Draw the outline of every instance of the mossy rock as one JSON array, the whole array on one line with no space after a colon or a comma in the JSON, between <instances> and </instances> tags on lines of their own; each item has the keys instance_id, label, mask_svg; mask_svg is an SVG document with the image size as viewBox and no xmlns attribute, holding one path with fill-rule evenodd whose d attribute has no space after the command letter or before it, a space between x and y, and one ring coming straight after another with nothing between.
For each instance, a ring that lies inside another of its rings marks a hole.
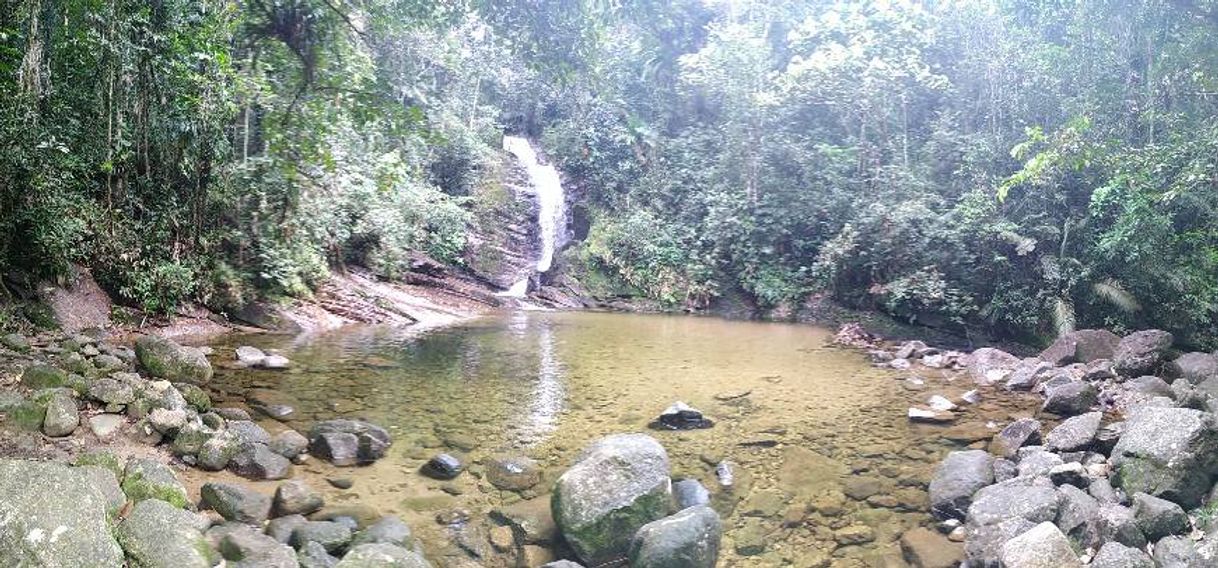
<instances>
[{"instance_id":1,"label":"mossy rock","mask_svg":"<svg viewBox=\"0 0 1218 568\"><path fill-rule=\"evenodd\" d=\"M71 463L75 466L99 466L112 471L117 479L123 478L124 467L120 459L113 453L107 450L94 450L78 455Z\"/></svg>"},{"instance_id":2,"label":"mossy rock","mask_svg":"<svg viewBox=\"0 0 1218 568\"><path fill-rule=\"evenodd\" d=\"M31 345L27 338L18 333L9 333L0 338L0 344L14 351L21 353L27 353L31 351Z\"/></svg>"},{"instance_id":3,"label":"mossy rock","mask_svg":"<svg viewBox=\"0 0 1218 568\"><path fill-rule=\"evenodd\" d=\"M7 413L7 421L17 426L18 428L29 431L40 431L46 414L46 404L40 405L36 401L25 399L20 403L12 407Z\"/></svg>"},{"instance_id":4,"label":"mossy rock","mask_svg":"<svg viewBox=\"0 0 1218 568\"><path fill-rule=\"evenodd\" d=\"M153 377L161 378L174 382L183 382L198 385L205 384L212 378L213 368L199 349L183 346L165 338L150 336L142 336L135 342L135 351L142 367Z\"/></svg>"},{"instance_id":5,"label":"mossy rock","mask_svg":"<svg viewBox=\"0 0 1218 568\"><path fill-rule=\"evenodd\" d=\"M212 402L209 395L201 388L193 384L187 383L175 383L174 385L179 391L188 404L201 413L209 411L212 407Z\"/></svg>"},{"instance_id":6,"label":"mossy rock","mask_svg":"<svg viewBox=\"0 0 1218 568\"><path fill-rule=\"evenodd\" d=\"M137 502L147 499L159 499L180 508L184 508L188 502L186 490L169 467L153 460L134 458L128 461L124 474L122 484L123 491L132 501Z\"/></svg>"},{"instance_id":7,"label":"mossy rock","mask_svg":"<svg viewBox=\"0 0 1218 568\"><path fill-rule=\"evenodd\" d=\"M40 389L61 387L67 385L69 381L68 374L63 370L44 364L39 364L28 367L23 371L21 379L22 384L31 389Z\"/></svg>"},{"instance_id":8,"label":"mossy rock","mask_svg":"<svg viewBox=\"0 0 1218 568\"><path fill-rule=\"evenodd\" d=\"M117 528L116 537L133 567L162 568L210 568L221 560L218 553L210 546L200 530L199 522L195 515L175 507L171 504L153 498L136 503L127 519Z\"/></svg>"}]
</instances>

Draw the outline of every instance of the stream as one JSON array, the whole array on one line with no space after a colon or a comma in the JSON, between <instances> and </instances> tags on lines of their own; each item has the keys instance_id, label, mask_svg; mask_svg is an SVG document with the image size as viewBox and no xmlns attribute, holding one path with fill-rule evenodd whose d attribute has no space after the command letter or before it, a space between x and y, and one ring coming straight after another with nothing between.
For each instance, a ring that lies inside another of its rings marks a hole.
<instances>
[{"instance_id":1,"label":"stream","mask_svg":"<svg viewBox=\"0 0 1218 568\"><path fill-rule=\"evenodd\" d=\"M338 417L360 418L385 426L395 438L387 457L367 467L337 468L315 459L297 468L297 474L325 492L328 503L371 505L382 514L397 513L412 526L437 566L457 566L469 561L467 541L478 540L491 510L533 504L545 511L549 488L585 445L606 434L649 431L670 453L674 479L696 478L712 491L713 503L725 521L721 566L874 566L901 555L896 541L908 528L930 526L925 487L942 455L985 436L983 421L944 427L910 424L905 409L932 394L956 395L970 387L947 371L920 370L927 386L904 380L911 373L875 368L860 351L833 347L829 330L803 325L732 321L706 317L519 311L420 334L408 328L357 326L296 338L268 335L230 336L213 345L219 362L239 344L279 350L293 361L288 371L240 369L220 363L210 388L218 406L285 405L294 411L282 420L260 419L271 433L290 427L306 433L313 421ZM520 493L502 492L482 479L486 459L497 454L528 455L543 466L543 483ZM648 422L679 399L701 410L716 423L710 430L648 431ZM454 453L470 464L468 472L447 483L419 475L419 467L438 452ZM986 401L973 415L1008 421L1014 409ZM714 469L723 459L735 464L734 485L721 488ZM436 517L464 511L471 519L460 530L439 524ZM191 470L192 485L232 475ZM346 491L330 486L326 478L348 477L355 485ZM270 491L276 482L252 482Z\"/></svg>"}]
</instances>

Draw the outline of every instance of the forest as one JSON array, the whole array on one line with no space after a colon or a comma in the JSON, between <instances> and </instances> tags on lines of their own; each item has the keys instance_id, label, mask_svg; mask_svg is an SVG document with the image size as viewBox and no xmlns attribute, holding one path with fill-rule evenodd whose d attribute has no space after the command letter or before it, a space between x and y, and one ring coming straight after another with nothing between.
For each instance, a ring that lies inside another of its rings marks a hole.
<instances>
[{"instance_id":1,"label":"forest","mask_svg":"<svg viewBox=\"0 0 1218 568\"><path fill-rule=\"evenodd\" d=\"M144 313L171 314L187 301L225 312L260 298L308 296L329 273L358 265L390 278L408 271L411 255L421 254L459 269L477 219L475 194L498 174L504 133L533 137L562 173L581 226L559 263L592 287L653 299L672 309L707 310L727 297L744 297L763 310L799 305L814 297L915 322L989 331L1035 344L1077 328L1167 329L1183 344L1212 350L1218 343L1218 5L1207 0L756 1L752 0L0 0L0 264L6 294L20 282L65 280L77 265L87 267L110 294ZM10 328L21 313L10 305L1 323Z\"/></svg>"}]
</instances>

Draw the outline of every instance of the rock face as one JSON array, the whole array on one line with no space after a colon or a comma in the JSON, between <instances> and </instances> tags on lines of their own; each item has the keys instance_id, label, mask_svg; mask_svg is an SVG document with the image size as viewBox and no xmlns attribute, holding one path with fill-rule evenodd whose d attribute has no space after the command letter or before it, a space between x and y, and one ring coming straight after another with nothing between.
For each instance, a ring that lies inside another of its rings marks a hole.
<instances>
[{"instance_id":1,"label":"rock face","mask_svg":"<svg viewBox=\"0 0 1218 568\"><path fill-rule=\"evenodd\" d=\"M385 429L370 423L356 420L336 419L317 423L309 432L310 453L320 458L325 459L339 466L346 466L371 463L383 456L392 443L392 438Z\"/></svg>"},{"instance_id":2,"label":"rock face","mask_svg":"<svg viewBox=\"0 0 1218 568\"><path fill-rule=\"evenodd\" d=\"M129 515L119 527L117 533L118 539L130 560L130 565L148 568L210 568L219 561L219 556L209 545L200 531L200 517L157 499L147 499L136 504Z\"/></svg>"},{"instance_id":3,"label":"rock face","mask_svg":"<svg viewBox=\"0 0 1218 568\"><path fill-rule=\"evenodd\" d=\"M1152 374L1162 362L1166 352L1171 346L1173 342L1173 337L1169 332L1158 330L1146 330L1133 333L1121 339L1113 356L1113 370L1122 376L1133 377Z\"/></svg>"},{"instance_id":4,"label":"rock face","mask_svg":"<svg viewBox=\"0 0 1218 568\"><path fill-rule=\"evenodd\" d=\"M1020 359L999 349L985 347L974 351L966 358L966 368L970 377L978 384L991 384L1005 380L1007 376L1014 368L1020 364Z\"/></svg>"},{"instance_id":5,"label":"rock face","mask_svg":"<svg viewBox=\"0 0 1218 568\"><path fill-rule=\"evenodd\" d=\"M111 535L107 514L109 506L105 492L94 483L88 473L61 464L0 459L0 566L90 566L102 568L118 568L124 565L122 550Z\"/></svg>"},{"instance_id":6,"label":"rock face","mask_svg":"<svg viewBox=\"0 0 1218 568\"><path fill-rule=\"evenodd\" d=\"M1204 495L1210 488L1211 478L1218 469L1218 427L1212 414L1190 409L1178 408L1139 407L1129 414L1124 435L1117 442L1112 453L1112 463L1116 469L1114 482L1128 494L1144 493L1178 503L1186 508L1199 506Z\"/></svg>"},{"instance_id":7,"label":"rock face","mask_svg":"<svg viewBox=\"0 0 1218 568\"><path fill-rule=\"evenodd\" d=\"M1089 363L1103 359L1111 359L1114 355L1121 338L1108 330L1098 329L1088 329L1075 331L1061 336L1039 355L1040 358L1057 366L1063 366L1073 363Z\"/></svg>"},{"instance_id":8,"label":"rock face","mask_svg":"<svg viewBox=\"0 0 1218 568\"><path fill-rule=\"evenodd\" d=\"M1002 549L1002 563L1005 568L1066 568L1081 567L1082 563L1071 548L1068 540L1057 527L1050 522L1044 522L1007 542Z\"/></svg>"},{"instance_id":9,"label":"rock face","mask_svg":"<svg viewBox=\"0 0 1218 568\"><path fill-rule=\"evenodd\" d=\"M663 447L651 437L640 434L623 434L603 438L585 449L577 462L558 479L552 497L552 508L556 523L572 548L586 564L597 565L627 556L633 535L643 526L666 515L671 495L668 457Z\"/></svg>"},{"instance_id":10,"label":"rock face","mask_svg":"<svg viewBox=\"0 0 1218 568\"><path fill-rule=\"evenodd\" d=\"M672 516L649 523L640 528L632 541L629 554L630 566L637 568L668 568L677 566L691 568L713 568L717 563L722 533L722 524L717 513L707 506L696 506L683 510Z\"/></svg>"},{"instance_id":11,"label":"rock face","mask_svg":"<svg viewBox=\"0 0 1218 568\"><path fill-rule=\"evenodd\" d=\"M172 382L181 382L198 385L206 384L212 378L213 369L201 351L195 348L182 346L166 338L150 336L142 336L135 341L135 351L141 365L151 376L168 380Z\"/></svg>"},{"instance_id":12,"label":"rock face","mask_svg":"<svg viewBox=\"0 0 1218 568\"><path fill-rule=\"evenodd\" d=\"M963 520L976 492L994 482L993 465L993 457L987 452L980 450L951 452L937 470L929 486L929 492L932 514L941 519L951 518Z\"/></svg>"}]
</instances>

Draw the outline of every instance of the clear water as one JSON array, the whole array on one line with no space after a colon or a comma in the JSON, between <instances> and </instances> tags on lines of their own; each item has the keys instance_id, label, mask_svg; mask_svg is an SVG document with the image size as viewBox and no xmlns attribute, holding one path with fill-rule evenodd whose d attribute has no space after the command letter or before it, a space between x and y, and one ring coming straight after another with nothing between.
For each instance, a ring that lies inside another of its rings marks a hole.
<instances>
[{"instance_id":1,"label":"clear water","mask_svg":"<svg viewBox=\"0 0 1218 568\"><path fill-rule=\"evenodd\" d=\"M305 432L314 419L358 417L386 426L396 438L388 456L370 467L340 469L314 461L297 472L325 489L331 502L362 502L405 517L422 537L438 565L458 565L464 555L434 520L435 513L460 507L481 520L492 508L521 499L466 473L448 484L423 478L416 472L428 457L444 450L464 456L476 475L486 457L503 452L532 456L545 466L545 480L536 492L540 499L581 448L602 435L643 430L666 406L680 399L704 411L717 424L709 430L652 433L670 452L675 477L694 477L713 490L725 519L723 566L778 566L824 555L838 566L863 566L900 552L895 541L905 529L931 522L925 509L925 485L937 460L957 443L944 440L941 429L907 424L904 409L932 393L903 389L901 375L869 366L859 352L831 347L829 331L807 326L674 316L520 311L419 335L406 328L357 326L297 339L257 336L230 338L216 350L222 360L240 343L282 350L294 363L288 372L219 368L211 388L223 405L241 405L253 389L266 389L289 400L297 410L285 424L263 421L271 429L292 427ZM824 505L861 479L880 488L871 501L846 498L839 508ZM718 490L713 466L725 458L737 464L737 482L731 491ZM841 545L834 531L855 524L873 528L874 541ZM735 541L764 532L765 550L756 556L736 554ZM347 492L327 487L323 477L350 476L356 486ZM967 389L962 380L959 389L948 382L932 391L950 396ZM1006 418L1005 409L992 404L981 410Z\"/></svg>"}]
</instances>

